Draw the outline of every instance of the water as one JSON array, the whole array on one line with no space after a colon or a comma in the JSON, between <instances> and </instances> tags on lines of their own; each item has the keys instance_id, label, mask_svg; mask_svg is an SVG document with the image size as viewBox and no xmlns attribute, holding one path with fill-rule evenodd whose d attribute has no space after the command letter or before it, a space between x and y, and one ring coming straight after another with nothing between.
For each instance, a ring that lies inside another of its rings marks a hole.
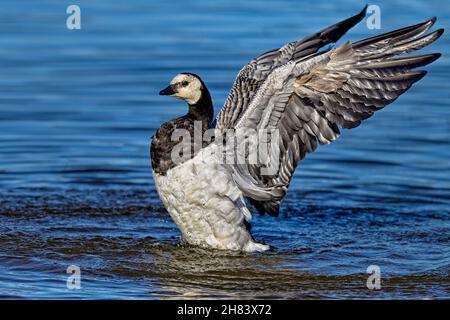
<instances>
[{"instance_id":1,"label":"water","mask_svg":"<svg viewBox=\"0 0 450 320\"><path fill-rule=\"evenodd\" d=\"M449 38L446 34L426 52L440 51L445 55L429 68L430 74L404 96L355 130L343 132L341 139L309 156L301 163L278 218L254 216L253 227L255 237L273 246L273 250L264 254L244 254L217 252L181 246L178 231L158 199L149 168L149 139L161 123L184 113L186 108L182 102L156 95L176 73L186 70L200 74L209 86L218 111L238 70L255 55L315 31L359 11L363 5L352 1L315 2L283 1L246 2L240 1L136 1L123 3L108 1L74 1L82 9L82 31L65 29L66 3L59 1L2 1L0 23L0 297L5 298L211 298L450 298L450 171L449 165L450 109L448 103L450 64L448 56ZM355 40L438 16L438 27L450 26L450 8L444 1L405 1L382 3L382 30L368 30L363 23L348 34L347 39ZM368 290L366 269L370 264L381 267L382 285L381 290ZM66 289L67 267L73 264L81 267L81 290Z\"/></svg>"}]
</instances>

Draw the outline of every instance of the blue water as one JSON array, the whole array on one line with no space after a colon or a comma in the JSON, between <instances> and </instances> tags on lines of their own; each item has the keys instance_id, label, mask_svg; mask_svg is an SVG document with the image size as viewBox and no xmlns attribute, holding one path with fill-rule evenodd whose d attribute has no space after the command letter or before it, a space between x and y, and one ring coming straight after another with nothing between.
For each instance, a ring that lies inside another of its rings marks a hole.
<instances>
[{"instance_id":1,"label":"blue water","mask_svg":"<svg viewBox=\"0 0 450 320\"><path fill-rule=\"evenodd\" d=\"M428 68L429 74L405 95L354 130L344 131L340 139L331 145L321 147L300 164L278 218L254 216L253 227L255 238L272 245L275 249L265 254L233 254L180 246L178 231L160 202L152 180L149 161L149 139L161 123L185 113L186 107L182 102L156 95L177 72L189 71L201 75L209 87L218 111L226 97L235 75L244 64L258 54L309 34L359 11L365 3L357 1L153 1L23 1L1 1L0 29L0 298L108 298L129 299L234 297L239 298L450 298L450 127L449 84L450 68L448 33L423 52L442 52L444 56ZM369 30L363 22L345 37L353 41L438 16L437 26L450 29L450 8L446 1L405 1L374 2L381 6L382 30ZM66 30L66 6L77 3L81 8L82 30ZM81 290L68 290L66 268L73 263L81 268ZM368 265L378 265L381 270L381 290L369 290L366 286Z\"/></svg>"}]
</instances>

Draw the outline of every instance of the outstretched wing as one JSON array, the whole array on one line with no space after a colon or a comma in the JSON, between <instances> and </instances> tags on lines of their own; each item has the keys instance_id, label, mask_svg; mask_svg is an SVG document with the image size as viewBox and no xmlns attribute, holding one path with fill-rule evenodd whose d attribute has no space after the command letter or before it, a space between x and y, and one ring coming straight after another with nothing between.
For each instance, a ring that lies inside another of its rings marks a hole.
<instances>
[{"instance_id":1,"label":"outstretched wing","mask_svg":"<svg viewBox=\"0 0 450 320\"><path fill-rule=\"evenodd\" d=\"M223 107L219 113L216 120L216 128L221 131L229 128L233 128L236 122L245 111L258 89L272 71L292 60L297 60L315 53L323 47L338 40L350 29L358 23L364 18L366 11L367 5L360 13L354 16L328 27L314 34L299 40L291 42L278 49L275 49L262 54L249 62L238 74Z\"/></svg>"},{"instance_id":2,"label":"outstretched wing","mask_svg":"<svg viewBox=\"0 0 450 320\"><path fill-rule=\"evenodd\" d=\"M417 56L401 56L402 54L418 50L438 39L443 34L443 29L424 35L437 19L433 18L429 21L354 43L347 43L323 53L299 58L295 57L271 70L245 107L244 112L238 110L239 115L232 114L230 110L226 111L227 120L222 123L237 128L264 129L269 131L278 130L279 134L279 154L268 154L269 162L279 162L275 174L264 175L261 170L263 166L256 164L241 164L232 166L234 178L245 195L252 199L259 212L277 215L280 203L286 192L298 162L317 148L317 143L327 144L339 137L339 128L353 128L393 101L424 76L427 71L414 71L415 68L427 65L439 58L440 54L432 54ZM243 108L239 103L238 108Z\"/></svg>"}]
</instances>

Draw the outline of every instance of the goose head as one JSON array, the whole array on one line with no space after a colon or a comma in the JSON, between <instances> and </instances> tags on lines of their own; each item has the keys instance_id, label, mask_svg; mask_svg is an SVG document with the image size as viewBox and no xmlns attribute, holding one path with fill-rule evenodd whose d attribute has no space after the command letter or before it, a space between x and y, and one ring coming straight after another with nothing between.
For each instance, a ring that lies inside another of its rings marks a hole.
<instances>
[{"instance_id":1,"label":"goose head","mask_svg":"<svg viewBox=\"0 0 450 320\"><path fill-rule=\"evenodd\" d=\"M175 76L167 87L159 92L160 95L172 96L185 101L190 105L194 105L198 103L202 98L202 97L207 91L206 87L200 77L194 74L190 73L180 73Z\"/></svg>"}]
</instances>

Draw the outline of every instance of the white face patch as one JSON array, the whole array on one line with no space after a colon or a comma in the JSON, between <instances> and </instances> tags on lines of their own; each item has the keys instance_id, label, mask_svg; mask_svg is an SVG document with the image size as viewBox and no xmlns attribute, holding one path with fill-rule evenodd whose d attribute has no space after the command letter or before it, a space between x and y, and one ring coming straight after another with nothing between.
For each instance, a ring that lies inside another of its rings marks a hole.
<instances>
[{"instance_id":1,"label":"white face patch","mask_svg":"<svg viewBox=\"0 0 450 320\"><path fill-rule=\"evenodd\" d=\"M171 96L181 99L185 100L187 103L192 105L199 101L201 97L201 93L202 85L200 81L195 77L191 75L187 74L179 74L173 78L170 84L174 87L175 93Z\"/></svg>"}]
</instances>

